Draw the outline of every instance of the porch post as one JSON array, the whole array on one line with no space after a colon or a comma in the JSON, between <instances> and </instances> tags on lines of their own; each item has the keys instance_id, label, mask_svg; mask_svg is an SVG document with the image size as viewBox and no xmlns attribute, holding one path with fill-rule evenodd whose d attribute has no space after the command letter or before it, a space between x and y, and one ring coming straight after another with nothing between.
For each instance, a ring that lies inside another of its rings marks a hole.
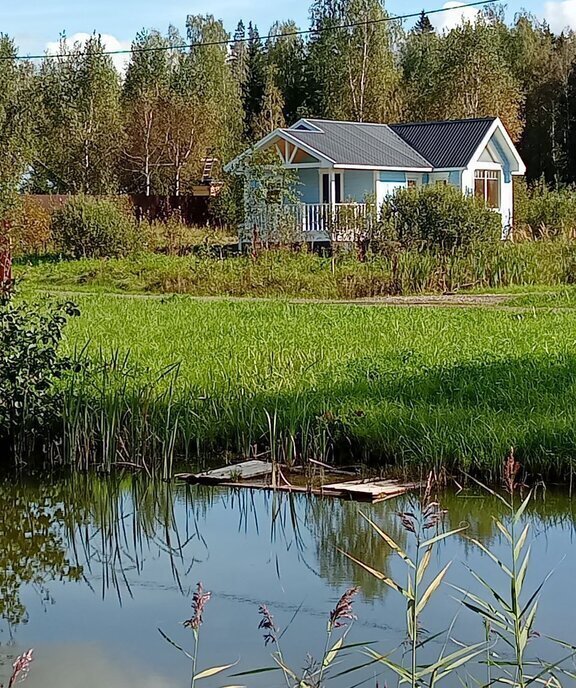
<instances>
[{"instance_id":1,"label":"porch post","mask_svg":"<svg viewBox=\"0 0 576 688\"><path fill-rule=\"evenodd\" d=\"M330 204L334 209L336 202L336 178L334 169L332 169L329 174L330 187L330 191L329 196Z\"/></svg>"}]
</instances>

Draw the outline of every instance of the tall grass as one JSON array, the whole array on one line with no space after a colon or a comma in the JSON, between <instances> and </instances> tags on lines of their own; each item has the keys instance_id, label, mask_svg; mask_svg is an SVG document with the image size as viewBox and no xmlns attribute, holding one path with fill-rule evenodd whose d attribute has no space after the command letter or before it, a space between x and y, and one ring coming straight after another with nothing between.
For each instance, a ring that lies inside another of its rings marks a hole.
<instances>
[{"instance_id":1,"label":"tall grass","mask_svg":"<svg viewBox=\"0 0 576 688\"><path fill-rule=\"evenodd\" d=\"M21 264L16 271L28 286L40 288L155 293L185 293L202 296L220 296L293 297L331 299L342 299L429 292L441 292L475 288L502 288L517 285L561 285L574 283L576 279L576 245L568 241L552 241L513 243L484 243L450 253L412 250L408 251L391 250L380 255L369 255L367 261L359 262L354 253L344 252L327 259L310 253L281 250L264 252L256 256L241 256L220 260L212 257L192 256L181 257L145 254L127 259L86 260L63 262L40 262L33 266Z\"/></svg>"},{"instance_id":2,"label":"tall grass","mask_svg":"<svg viewBox=\"0 0 576 688\"><path fill-rule=\"evenodd\" d=\"M568 478L572 473L576 431L576 356L573 349L573 318L570 313L439 309L389 309L273 303L196 302L179 296L165 300L98 296L80 297L81 317L69 323L65 348L90 363L80 373L62 380L64 394L62 459L83 469L94 463L104 469L130 464L148 472L161 465L167 478L175 460L215 455L269 458L289 464L312 458L324 461L371 462L411 475L427 469L470 470L489 479L498 473L499 462L513 444L531 474Z\"/></svg>"}]
</instances>

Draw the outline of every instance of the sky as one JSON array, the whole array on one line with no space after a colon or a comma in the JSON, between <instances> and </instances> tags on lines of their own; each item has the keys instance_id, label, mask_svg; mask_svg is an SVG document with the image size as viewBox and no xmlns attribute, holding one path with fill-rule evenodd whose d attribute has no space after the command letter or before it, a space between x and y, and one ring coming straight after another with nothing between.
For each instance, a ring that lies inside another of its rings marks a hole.
<instances>
[{"instance_id":1,"label":"sky","mask_svg":"<svg viewBox=\"0 0 576 688\"><path fill-rule=\"evenodd\" d=\"M171 23L183 30L187 14L212 14L223 20L227 29L233 31L239 19L254 21L263 36L274 20L293 19L303 28L308 28L308 10L311 0L290 0L282 2L262 0L27 0L0 0L0 32L13 36L23 55L41 53L47 50L55 50L59 36L63 31L71 39L82 40L92 32L100 33L109 50L128 48L134 35L143 28L166 30ZM576 28L576 0L510 0L507 4L507 14L510 19L521 9L526 9L541 19L546 19L554 31L559 32L566 27ZM454 7L462 3L453 0L387 0L386 7L391 14L402 14L443 7ZM465 11L456 9L430 17L440 30L459 21L463 13L470 19L475 10L469 8Z\"/></svg>"}]
</instances>

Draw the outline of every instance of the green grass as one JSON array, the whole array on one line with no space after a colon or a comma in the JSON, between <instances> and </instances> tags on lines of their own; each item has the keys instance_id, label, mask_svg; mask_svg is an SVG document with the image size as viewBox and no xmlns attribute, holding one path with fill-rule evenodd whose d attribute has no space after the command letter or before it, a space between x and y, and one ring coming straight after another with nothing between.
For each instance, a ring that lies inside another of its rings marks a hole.
<instances>
[{"instance_id":1,"label":"green grass","mask_svg":"<svg viewBox=\"0 0 576 688\"><path fill-rule=\"evenodd\" d=\"M112 457L122 454L125 460L139 461L139 455L171 456L170 449L190 455L227 450L239 455L270 450L278 459L291 461L303 457L371 460L413 473L430 467L473 470L493 478L511 445L532 473L564 477L570 472L576 444L576 315L570 312L475 309L380 308L276 302L202 302L182 296L143 299L103 295L78 295L82 316L68 325L65 345L69 352L86 346L91 360L107 360L116 351L115 363L72 378L65 415L75 436L69 443L79 450L83 432L90 436L88 447ZM181 365L160 379L160 373L175 363ZM138 448L147 437L148 451Z\"/></svg>"},{"instance_id":2,"label":"green grass","mask_svg":"<svg viewBox=\"0 0 576 688\"><path fill-rule=\"evenodd\" d=\"M190 256L181 257L147 254L124 259L88 260L61 262L41 261L28 265L24 262L17 266L16 273L25 288L101 292L150 293L184 293L200 296L275 297L288 298L349 299L398 294L410 294L470 290L499 290L511 288L526 288L539 285L560 286L576 281L576 245L570 242L550 241L515 244L487 244L476 246L469 252L445 256L408 250L391 256L370 256L366 262L358 262L354 253L337 255L334 259L322 258L312 254L283 251L262 252L257 258L246 256L218 260L212 257Z\"/></svg>"}]
</instances>

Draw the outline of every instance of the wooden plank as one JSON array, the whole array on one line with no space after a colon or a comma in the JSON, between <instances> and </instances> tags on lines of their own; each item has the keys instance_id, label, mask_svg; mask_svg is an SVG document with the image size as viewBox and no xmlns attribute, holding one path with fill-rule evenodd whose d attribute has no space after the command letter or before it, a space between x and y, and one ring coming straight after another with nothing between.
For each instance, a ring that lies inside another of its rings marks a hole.
<instances>
[{"instance_id":1,"label":"wooden plank","mask_svg":"<svg viewBox=\"0 0 576 688\"><path fill-rule=\"evenodd\" d=\"M222 483L228 481L232 481L236 482L244 480L250 480L267 476L272 473L272 464L270 463L257 460L251 460L240 463L230 465L196 474L179 474L177 477L193 483Z\"/></svg>"},{"instance_id":2,"label":"wooden plank","mask_svg":"<svg viewBox=\"0 0 576 688\"><path fill-rule=\"evenodd\" d=\"M349 495L351 498L366 499L373 501L377 501L402 494L415 487L415 484L403 484L396 481L388 480L374 481L358 480L331 484L323 486L323 490L328 491L334 491Z\"/></svg>"}]
</instances>

